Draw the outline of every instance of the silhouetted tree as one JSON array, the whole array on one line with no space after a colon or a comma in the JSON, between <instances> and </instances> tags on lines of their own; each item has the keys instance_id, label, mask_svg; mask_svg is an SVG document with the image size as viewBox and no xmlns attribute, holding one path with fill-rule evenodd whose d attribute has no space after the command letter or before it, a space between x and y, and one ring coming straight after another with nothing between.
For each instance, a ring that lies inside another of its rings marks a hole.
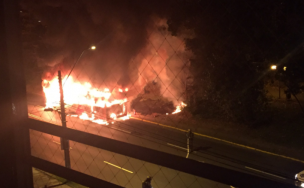
<instances>
[{"instance_id":1,"label":"silhouetted tree","mask_svg":"<svg viewBox=\"0 0 304 188\"><path fill-rule=\"evenodd\" d=\"M265 95L264 84L265 75L269 69L269 62L277 60L282 58L296 47L299 42L303 41L304 19L303 10L303 1L287 1L283 0L279 1L273 0L265 2L260 0L252 2L236 0L223 2L219 0L215 1L201 0L181 0L179 5L175 6L172 14L169 20L169 28L176 35L183 33L188 30L194 31L194 37L186 41L187 47L192 50L195 56L191 61L192 73L193 77L192 92L189 102L189 108L193 113L198 114L257 123L264 119L263 115L267 106L267 99ZM290 83L296 83L290 79Z\"/></svg>"}]
</instances>

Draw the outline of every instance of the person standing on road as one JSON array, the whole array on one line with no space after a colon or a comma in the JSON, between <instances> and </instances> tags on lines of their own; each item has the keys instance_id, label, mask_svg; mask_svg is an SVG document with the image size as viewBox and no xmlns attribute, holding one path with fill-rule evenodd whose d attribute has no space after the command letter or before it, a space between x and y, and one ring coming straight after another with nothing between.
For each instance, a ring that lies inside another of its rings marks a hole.
<instances>
[{"instance_id":1,"label":"person standing on road","mask_svg":"<svg viewBox=\"0 0 304 188\"><path fill-rule=\"evenodd\" d=\"M186 158L188 158L190 153L193 152L193 141L194 135L192 131L190 130L192 129L188 129L187 134L186 132L187 142L187 154Z\"/></svg>"}]
</instances>

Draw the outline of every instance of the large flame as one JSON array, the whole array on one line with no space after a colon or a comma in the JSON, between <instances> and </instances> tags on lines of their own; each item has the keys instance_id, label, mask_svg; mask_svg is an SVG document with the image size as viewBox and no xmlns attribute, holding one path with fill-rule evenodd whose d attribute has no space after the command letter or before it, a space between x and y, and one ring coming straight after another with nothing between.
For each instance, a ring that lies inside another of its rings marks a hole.
<instances>
[{"instance_id":1,"label":"large flame","mask_svg":"<svg viewBox=\"0 0 304 188\"><path fill-rule=\"evenodd\" d=\"M63 80L63 86L64 100L65 106L70 106L67 108L72 108L74 105L74 110L76 114L67 114L73 117L77 117L81 119L91 121L100 124L109 124L107 119L116 120L127 120L131 116L127 114L126 105L127 99L111 99L112 93L108 88L104 88L101 90L92 87L90 83L86 82L85 83L75 82L71 76L67 80L67 75ZM46 102L45 108L59 108L60 104L60 97L59 82L57 77L49 81L44 79L43 83L43 90L45 94ZM108 114L107 109L114 105L118 105L121 107L121 111L117 113L111 112ZM188 105L182 102L177 106L176 105L176 110L171 114L175 114L181 112L184 107ZM98 107L99 111L103 111L104 113L103 117L100 116L96 110L96 107ZM118 92L128 92L128 88L123 89L118 89Z\"/></svg>"},{"instance_id":2,"label":"large flame","mask_svg":"<svg viewBox=\"0 0 304 188\"><path fill-rule=\"evenodd\" d=\"M71 106L76 105L77 111L76 109L77 116L81 119L85 120L89 120L99 124L107 124L107 114L102 118L95 115L96 114L95 107L98 107L104 109L108 108L114 105L121 105L122 113L119 114L111 113L110 118L115 120L119 118L124 120L129 118L127 114L125 104L127 101L127 99L111 99L112 94L108 88L105 88L101 90L95 89L97 88L92 88L91 84L87 82L83 83L75 82L71 76L67 80L67 75L63 80L63 85L64 101L65 105L69 105ZM45 94L46 100L46 104L45 108L55 108L59 107L60 101L60 96L59 83L58 78L53 78L55 79L49 81L45 80L43 82L43 90ZM90 110L84 110L80 108L83 106L90 107ZM119 89L121 93L124 90ZM127 87L124 91L128 91Z\"/></svg>"},{"instance_id":3,"label":"large flame","mask_svg":"<svg viewBox=\"0 0 304 188\"><path fill-rule=\"evenodd\" d=\"M175 114L181 112L183 108L187 106L188 105L183 102L181 102L179 106L178 104L176 107L176 110L171 114Z\"/></svg>"}]
</instances>

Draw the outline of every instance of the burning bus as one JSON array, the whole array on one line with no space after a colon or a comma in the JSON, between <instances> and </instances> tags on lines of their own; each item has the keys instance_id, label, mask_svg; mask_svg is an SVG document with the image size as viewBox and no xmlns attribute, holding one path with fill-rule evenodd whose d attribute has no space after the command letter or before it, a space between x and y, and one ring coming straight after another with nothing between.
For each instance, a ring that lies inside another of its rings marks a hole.
<instances>
[{"instance_id":1,"label":"burning bus","mask_svg":"<svg viewBox=\"0 0 304 188\"><path fill-rule=\"evenodd\" d=\"M64 101L67 115L75 116L81 118L79 119L88 120L101 124L106 124L110 120L123 119L128 119L128 116L126 103L128 102L127 97L128 88L112 88L111 90L108 88L101 89L93 88L90 83L85 83L75 82L72 77L67 78L66 76L63 80L63 85ZM51 80L44 80L42 84L44 93L45 93L46 103L45 110L55 110L55 111L60 109L60 98L59 83L58 78L54 78Z\"/></svg>"}]
</instances>

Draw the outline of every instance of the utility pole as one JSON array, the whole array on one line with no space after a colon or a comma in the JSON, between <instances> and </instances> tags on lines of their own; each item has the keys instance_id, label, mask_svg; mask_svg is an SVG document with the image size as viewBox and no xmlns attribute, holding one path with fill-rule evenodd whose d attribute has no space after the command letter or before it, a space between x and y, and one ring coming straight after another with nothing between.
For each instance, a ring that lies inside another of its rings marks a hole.
<instances>
[{"instance_id":1,"label":"utility pole","mask_svg":"<svg viewBox=\"0 0 304 188\"><path fill-rule=\"evenodd\" d=\"M59 88L60 90L60 101L61 113L61 117L62 127L66 128L66 116L65 112L64 99L62 83L61 71L58 71ZM66 166L64 167L71 168L70 161L69 144L69 140L68 140L64 138L60 138L61 140L61 149L64 150L65 165Z\"/></svg>"},{"instance_id":2,"label":"utility pole","mask_svg":"<svg viewBox=\"0 0 304 188\"><path fill-rule=\"evenodd\" d=\"M279 100L281 98L280 93L281 93L280 80L279 81Z\"/></svg>"},{"instance_id":3,"label":"utility pole","mask_svg":"<svg viewBox=\"0 0 304 188\"><path fill-rule=\"evenodd\" d=\"M108 120L108 116L107 112L108 114L106 103L104 109L105 115L105 119L106 123Z\"/></svg>"},{"instance_id":4,"label":"utility pole","mask_svg":"<svg viewBox=\"0 0 304 188\"><path fill-rule=\"evenodd\" d=\"M190 153L193 152L193 139L194 135L192 131L190 130L192 129L188 129L188 132L186 133L187 139L187 154L186 158L188 158Z\"/></svg>"}]
</instances>

